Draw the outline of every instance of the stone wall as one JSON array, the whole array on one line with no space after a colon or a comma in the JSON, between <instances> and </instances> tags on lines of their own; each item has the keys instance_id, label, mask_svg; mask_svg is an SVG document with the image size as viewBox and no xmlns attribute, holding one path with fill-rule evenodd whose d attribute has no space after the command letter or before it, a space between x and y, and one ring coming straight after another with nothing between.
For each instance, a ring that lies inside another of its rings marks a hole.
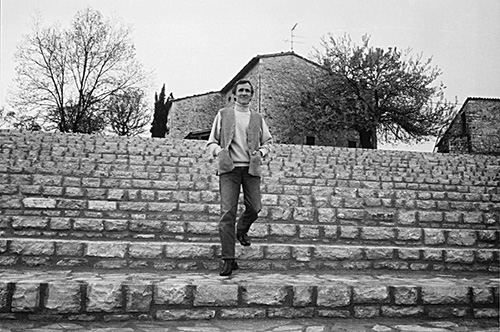
<instances>
[{"instance_id":1,"label":"stone wall","mask_svg":"<svg viewBox=\"0 0 500 332\"><path fill-rule=\"evenodd\" d=\"M312 133L293 130L294 125L286 121L290 113L295 108L300 107L301 98L303 94L313 89L316 80L323 70L316 64L306 59L291 53L270 56L260 56L254 65L247 68L240 78L250 80L254 88L254 96L251 106L251 110L263 114L276 143L305 144L306 136L311 136L315 138L315 145L347 147L350 140L360 147L359 136L356 132L325 131ZM230 90L183 98L175 100L171 113L171 136L177 138L184 138L187 133L211 128L212 122L217 110L227 105L233 101L231 89Z\"/></svg>"},{"instance_id":2,"label":"stone wall","mask_svg":"<svg viewBox=\"0 0 500 332\"><path fill-rule=\"evenodd\" d=\"M500 123L500 99L468 98L448 129L443 137L437 145L438 152L461 153L500 154L500 126L497 124Z\"/></svg>"},{"instance_id":3,"label":"stone wall","mask_svg":"<svg viewBox=\"0 0 500 332\"><path fill-rule=\"evenodd\" d=\"M474 153L493 153L500 154L500 100L487 100L473 99L468 102L466 111L467 117L467 124L471 139L471 148Z\"/></svg>"},{"instance_id":4,"label":"stone wall","mask_svg":"<svg viewBox=\"0 0 500 332\"><path fill-rule=\"evenodd\" d=\"M174 102L170 111L170 119L169 123L170 127L170 136L174 138L184 138L188 133L204 130L210 130L214 118L218 111L224 104L221 94L217 92L212 92L201 95L173 100Z\"/></svg>"}]
</instances>

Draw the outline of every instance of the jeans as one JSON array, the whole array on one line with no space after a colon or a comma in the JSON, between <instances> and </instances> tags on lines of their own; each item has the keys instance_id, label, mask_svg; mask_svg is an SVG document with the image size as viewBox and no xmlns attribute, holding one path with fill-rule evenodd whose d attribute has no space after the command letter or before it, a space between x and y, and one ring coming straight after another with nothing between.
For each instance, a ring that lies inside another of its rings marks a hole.
<instances>
[{"instance_id":1,"label":"jeans","mask_svg":"<svg viewBox=\"0 0 500 332\"><path fill-rule=\"evenodd\" d=\"M243 187L244 201L245 210L238 219L237 228L238 233L246 234L249 230L252 223L256 220L261 209L260 177L253 176L248 173L249 167L236 167L230 172L219 175L219 185L221 200L221 217L219 221L219 233L221 242L223 259L235 259L235 244L236 238L235 231L236 217L240 192L240 188Z\"/></svg>"}]
</instances>

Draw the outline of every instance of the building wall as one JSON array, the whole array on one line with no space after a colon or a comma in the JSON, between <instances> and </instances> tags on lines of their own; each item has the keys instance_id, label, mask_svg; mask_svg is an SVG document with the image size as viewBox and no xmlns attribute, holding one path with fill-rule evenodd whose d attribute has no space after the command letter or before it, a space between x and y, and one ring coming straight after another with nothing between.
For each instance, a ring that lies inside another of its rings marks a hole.
<instances>
[{"instance_id":1,"label":"building wall","mask_svg":"<svg viewBox=\"0 0 500 332\"><path fill-rule=\"evenodd\" d=\"M254 95L250 110L263 114L276 143L306 144L306 136L315 136L315 145L347 147L349 141L355 142L356 146L360 146L358 134L354 132L342 132L324 131L318 134L304 133L288 133L283 129L283 125L290 109L300 104L302 94L312 89L317 78L322 72L321 68L308 60L292 54L286 54L275 56L262 56L256 65L250 68L242 78L251 81L254 88ZM220 93L217 92L175 100L171 112L171 126L170 135L177 138L182 138L192 131L197 131L210 128L214 117L219 109L233 102L231 90Z\"/></svg>"},{"instance_id":2,"label":"building wall","mask_svg":"<svg viewBox=\"0 0 500 332\"><path fill-rule=\"evenodd\" d=\"M469 98L461 110L455 118L445 134L437 146L438 152L463 153L500 154L500 127L498 124L500 121L500 99Z\"/></svg>"},{"instance_id":3,"label":"building wall","mask_svg":"<svg viewBox=\"0 0 500 332\"><path fill-rule=\"evenodd\" d=\"M471 148L474 153L496 153L500 154L500 100L471 100L467 105L467 109L466 111L468 123L468 128L471 138Z\"/></svg>"},{"instance_id":4,"label":"building wall","mask_svg":"<svg viewBox=\"0 0 500 332\"><path fill-rule=\"evenodd\" d=\"M183 138L191 132L198 131L206 129L210 129L214 118L217 112L223 105L223 101L219 92L214 92L205 94L174 100L169 116L170 136L174 138Z\"/></svg>"}]
</instances>

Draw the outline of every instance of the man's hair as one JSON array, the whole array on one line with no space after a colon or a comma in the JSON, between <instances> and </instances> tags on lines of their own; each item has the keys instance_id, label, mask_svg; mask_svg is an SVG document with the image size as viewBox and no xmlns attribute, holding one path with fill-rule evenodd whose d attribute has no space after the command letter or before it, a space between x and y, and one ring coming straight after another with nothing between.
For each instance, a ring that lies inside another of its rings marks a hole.
<instances>
[{"instance_id":1,"label":"man's hair","mask_svg":"<svg viewBox=\"0 0 500 332\"><path fill-rule=\"evenodd\" d=\"M251 92L252 96L254 94L254 90L253 86L249 80L245 80L244 79L237 81L234 85L232 89L232 94L235 95L236 93L237 87L238 85L249 84L251 88Z\"/></svg>"}]
</instances>

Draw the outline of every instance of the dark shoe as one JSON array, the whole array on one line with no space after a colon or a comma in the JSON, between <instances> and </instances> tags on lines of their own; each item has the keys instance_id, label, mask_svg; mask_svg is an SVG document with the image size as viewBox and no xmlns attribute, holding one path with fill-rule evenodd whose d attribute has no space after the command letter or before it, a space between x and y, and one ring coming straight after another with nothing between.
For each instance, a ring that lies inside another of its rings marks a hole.
<instances>
[{"instance_id":1,"label":"dark shoe","mask_svg":"<svg viewBox=\"0 0 500 332\"><path fill-rule=\"evenodd\" d=\"M237 239L243 247L244 246L250 246L251 244L250 239L247 234L237 234Z\"/></svg>"},{"instance_id":2,"label":"dark shoe","mask_svg":"<svg viewBox=\"0 0 500 332\"><path fill-rule=\"evenodd\" d=\"M228 260L224 260L224 263L221 270L220 271L220 276L227 276L231 275L233 270L238 270L238 268L239 268L237 263L236 260L232 259L226 259Z\"/></svg>"}]
</instances>

